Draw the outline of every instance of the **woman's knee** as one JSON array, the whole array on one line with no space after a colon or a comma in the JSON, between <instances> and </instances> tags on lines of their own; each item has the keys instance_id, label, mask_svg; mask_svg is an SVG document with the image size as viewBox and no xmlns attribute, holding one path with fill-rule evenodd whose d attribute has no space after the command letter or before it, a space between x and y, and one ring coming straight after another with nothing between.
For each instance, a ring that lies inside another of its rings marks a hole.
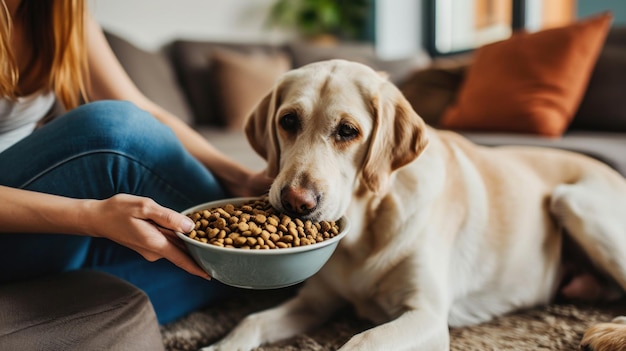
<instances>
[{"instance_id":1,"label":"woman's knee","mask_svg":"<svg viewBox=\"0 0 626 351\"><path fill-rule=\"evenodd\" d=\"M133 135L137 133L142 134L153 132L163 133L167 128L154 118L146 111L141 109L132 103L127 101L107 100L89 103L81 106L67 113L66 117L73 122L77 122L77 127L85 129L85 131L109 131L119 135L128 134Z\"/></svg>"},{"instance_id":2,"label":"woman's knee","mask_svg":"<svg viewBox=\"0 0 626 351\"><path fill-rule=\"evenodd\" d=\"M178 142L172 131L146 111L139 108L131 102L111 100L104 100L83 105L67 113L65 118L69 128L74 128L72 135L89 137L88 143L98 148L132 152L137 148L148 148L154 151L156 147L170 145Z\"/></svg>"}]
</instances>

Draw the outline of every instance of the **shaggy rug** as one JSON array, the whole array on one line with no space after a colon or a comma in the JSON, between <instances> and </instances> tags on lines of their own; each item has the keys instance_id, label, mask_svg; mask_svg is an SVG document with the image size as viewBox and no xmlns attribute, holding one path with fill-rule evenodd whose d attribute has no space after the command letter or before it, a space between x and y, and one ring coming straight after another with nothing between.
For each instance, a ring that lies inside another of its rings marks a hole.
<instances>
[{"instance_id":1,"label":"shaggy rug","mask_svg":"<svg viewBox=\"0 0 626 351\"><path fill-rule=\"evenodd\" d=\"M593 305L555 304L522 311L498 318L477 326L451 329L451 350L460 351L506 350L577 350L579 342L586 328L596 323L610 321L614 316L626 314L626 299L609 304ZM295 288L260 291L249 291L235 297L224 300L214 306L193 313L181 319L161 327L165 348L169 351L194 350L217 341L236 325L241 319L250 313L274 306L293 295ZM374 326L359 318L348 308L336 314L333 318L321 327L290 339L257 348L256 351L325 351L336 350L353 335Z\"/></svg>"}]
</instances>

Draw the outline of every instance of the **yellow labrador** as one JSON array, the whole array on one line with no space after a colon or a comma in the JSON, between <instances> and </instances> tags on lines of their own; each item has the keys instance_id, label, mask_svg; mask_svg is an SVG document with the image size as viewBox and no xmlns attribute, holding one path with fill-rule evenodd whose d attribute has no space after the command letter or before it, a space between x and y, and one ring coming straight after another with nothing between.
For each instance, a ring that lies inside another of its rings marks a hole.
<instances>
[{"instance_id":1,"label":"yellow labrador","mask_svg":"<svg viewBox=\"0 0 626 351\"><path fill-rule=\"evenodd\" d=\"M334 220L345 214L351 219L352 229L320 272L306 282L296 297L277 307L248 316L225 339L203 350L246 350L295 335L319 325L344 304L352 304L359 315L374 322L377 326L352 337L340 350L449 350L449 328L479 323L514 310L550 302L558 293L570 298L610 298L626 289L626 181L621 175L596 160L564 151L523 147L481 147L452 132L438 131L426 125L392 83L366 66L342 60L331 60L302 67L285 74L272 92L262 100L247 122L246 131L252 147L268 161L268 172L276 177L268 195L274 208L313 220ZM614 324L584 338L592 346L619 341L601 335ZM580 260L565 253L580 251L592 262L586 268L571 264Z\"/></svg>"}]
</instances>

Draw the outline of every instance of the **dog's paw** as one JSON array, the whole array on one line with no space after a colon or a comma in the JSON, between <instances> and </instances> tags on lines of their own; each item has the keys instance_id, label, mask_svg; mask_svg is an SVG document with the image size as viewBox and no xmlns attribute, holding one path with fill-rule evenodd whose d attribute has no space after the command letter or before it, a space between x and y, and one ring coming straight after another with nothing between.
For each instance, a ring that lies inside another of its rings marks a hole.
<instances>
[{"instance_id":1,"label":"dog's paw","mask_svg":"<svg viewBox=\"0 0 626 351\"><path fill-rule=\"evenodd\" d=\"M253 349L251 348L239 347L231 345L227 346L227 345L218 344L214 344L206 347L204 347L197 351L249 351Z\"/></svg>"},{"instance_id":2,"label":"dog's paw","mask_svg":"<svg viewBox=\"0 0 626 351\"><path fill-rule=\"evenodd\" d=\"M603 323L592 326L586 331L580 344L579 351L617 351L626 350L626 324L623 323L626 319L618 320L619 323Z\"/></svg>"},{"instance_id":3,"label":"dog's paw","mask_svg":"<svg viewBox=\"0 0 626 351\"><path fill-rule=\"evenodd\" d=\"M226 351L227 349L223 347L222 348L219 344L216 344L208 346L202 348L199 350L197 351Z\"/></svg>"},{"instance_id":4,"label":"dog's paw","mask_svg":"<svg viewBox=\"0 0 626 351\"><path fill-rule=\"evenodd\" d=\"M262 344L263 342L259 337L259 329L251 325L248 320L244 320L240 325L215 344L210 345L200 349L199 351L250 351Z\"/></svg>"},{"instance_id":5,"label":"dog's paw","mask_svg":"<svg viewBox=\"0 0 626 351\"><path fill-rule=\"evenodd\" d=\"M257 345L247 343L244 338L243 342L224 341L211 345L202 348L198 351L250 351L254 349Z\"/></svg>"}]
</instances>

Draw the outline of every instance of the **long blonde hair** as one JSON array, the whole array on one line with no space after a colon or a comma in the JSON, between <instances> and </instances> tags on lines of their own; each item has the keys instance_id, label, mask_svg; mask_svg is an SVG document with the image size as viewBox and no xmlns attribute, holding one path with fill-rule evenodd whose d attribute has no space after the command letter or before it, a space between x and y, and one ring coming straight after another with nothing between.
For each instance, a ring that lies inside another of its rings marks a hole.
<instances>
[{"instance_id":1,"label":"long blonde hair","mask_svg":"<svg viewBox=\"0 0 626 351\"><path fill-rule=\"evenodd\" d=\"M87 101L86 87L88 76L87 58L84 25L86 8L84 0L22 0L17 10L16 15L25 25L24 39L31 44L32 54L29 61L20 73L19 66L11 47L12 23L11 17L3 0L4 10L0 10L0 97L14 99L25 93L20 91L19 85L22 77L27 76L34 81L37 89L51 89L67 110L79 105L82 99Z\"/></svg>"}]
</instances>

